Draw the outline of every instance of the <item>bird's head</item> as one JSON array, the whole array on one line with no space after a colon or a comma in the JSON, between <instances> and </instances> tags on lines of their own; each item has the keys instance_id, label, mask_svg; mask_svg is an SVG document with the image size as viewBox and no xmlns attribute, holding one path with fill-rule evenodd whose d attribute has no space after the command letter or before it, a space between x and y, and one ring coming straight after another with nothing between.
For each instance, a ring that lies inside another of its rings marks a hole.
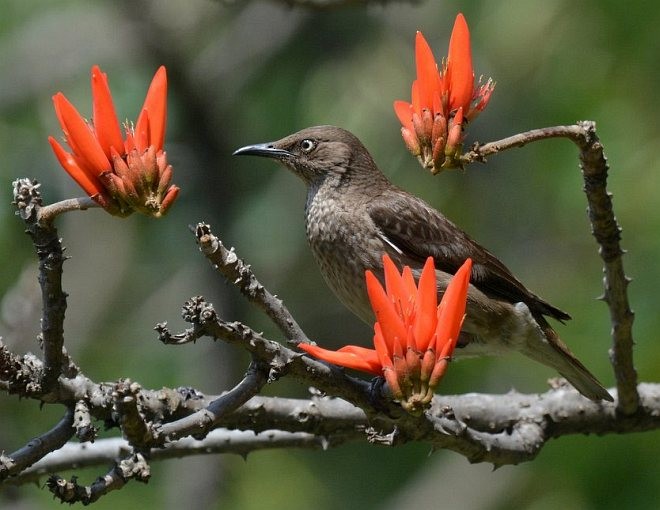
<instances>
[{"instance_id":1,"label":"bird's head","mask_svg":"<svg viewBox=\"0 0 660 510\"><path fill-rule=\"evenodd\" d=\"M277 141L246 146L235 151L233 155L252 155L268 157L278 160L300 177L309 186L317 186L327 180L338 183L347 178L353 178L359 175L365 175L372 178L382 176L370 155L358 138L346 130L333 126L317 126L304 129Z\"/></svg>"}]
</instances>

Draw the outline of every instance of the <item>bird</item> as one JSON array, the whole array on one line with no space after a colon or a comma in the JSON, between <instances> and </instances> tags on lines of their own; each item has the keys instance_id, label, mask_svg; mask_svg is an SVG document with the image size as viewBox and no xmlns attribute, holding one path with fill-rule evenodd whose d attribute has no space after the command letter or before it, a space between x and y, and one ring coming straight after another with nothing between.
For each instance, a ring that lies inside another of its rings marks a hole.
<instances>
[{"instance_id":1,"label":"bird","mask_svg":"<svg viewBox=\"0 0 660 510\"><path fill-rule=\"evenodd\" d=\"M468 257L473 261L465 318L454 356L498 355L513 350L556 370L584 396L594 401L613 401L612 396L591 373L572 353L549 323L547 317L563 322L571 318L567 313L550 304L526 288L501 261L438 211L421 199L393 185L379 168L366 148L356 136L342 128L326 125L307 128L276 141L245 146L234 151L234 155L250 155L271 158L282 164L300 178L307 187L305 214L306 238L326 282L343 304L358 317L371 325L374 319L366 291L365 271L370 270L383 282L383 255L387 254L401 267L408 264L417 278L427 258L434 258L438 293L440 298L452 276Z\"/></svg>"}]
</instances>

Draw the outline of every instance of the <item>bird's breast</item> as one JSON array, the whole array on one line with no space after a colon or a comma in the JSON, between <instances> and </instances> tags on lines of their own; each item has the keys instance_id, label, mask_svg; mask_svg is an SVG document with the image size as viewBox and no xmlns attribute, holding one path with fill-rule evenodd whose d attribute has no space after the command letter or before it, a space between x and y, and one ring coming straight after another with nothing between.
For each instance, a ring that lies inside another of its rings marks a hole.
<instances>
[{"instance_id":1,"label":"bird's breast","mask_svg":"<svg viewBox=\"0 0 660 510\"><path fill-rule=\"evenodd\" d=\"M327 197L322 199L318 197L308 200L306 208L306 227L307 239L324 278L329 286L337 296L349 309L367 323L373 322L373 317L366 293L365 270L370 269L380 273L382 266L383 243L375 234L376 230L366 210L362 211L359 207L350 208L340 200L335 200Z\"/></svg>"}]
</instances>

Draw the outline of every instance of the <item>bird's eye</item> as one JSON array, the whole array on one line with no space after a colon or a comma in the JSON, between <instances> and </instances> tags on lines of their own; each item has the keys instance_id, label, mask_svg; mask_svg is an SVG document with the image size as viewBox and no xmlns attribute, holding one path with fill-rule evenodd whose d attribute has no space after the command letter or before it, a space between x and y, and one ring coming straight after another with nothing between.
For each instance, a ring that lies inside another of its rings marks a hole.
<instances>
[{"instance_id":1,"label":"bird's eye","mask_svg":"<svg viewBox=\"0 0 660 510\"><path fill-rule=\"evenodd\" d=\"M305 153L310 153L316 147L316 143L313 140L309 139L303 139L300 144L301 150Z\"/></svg>"}]
</instances>

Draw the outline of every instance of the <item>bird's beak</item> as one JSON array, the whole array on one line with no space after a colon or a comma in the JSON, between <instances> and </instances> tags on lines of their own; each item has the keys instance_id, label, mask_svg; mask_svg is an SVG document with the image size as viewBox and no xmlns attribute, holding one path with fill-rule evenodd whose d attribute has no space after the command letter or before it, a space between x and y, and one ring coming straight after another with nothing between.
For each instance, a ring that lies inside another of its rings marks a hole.
<instances>
[{"instance_id":1,"label":"bird's beak","mask_svg":"<svg viewBox=\"0 0 660 510\"><path fill-rule=\"evenodd\" d=\"M293 154L287 150L276 148L273 143L263 143L259 144L251 145L240 148L233 152L233 155L251 155L281 159L287 156L292 156Z\"/></svg>"}]
</instances>

